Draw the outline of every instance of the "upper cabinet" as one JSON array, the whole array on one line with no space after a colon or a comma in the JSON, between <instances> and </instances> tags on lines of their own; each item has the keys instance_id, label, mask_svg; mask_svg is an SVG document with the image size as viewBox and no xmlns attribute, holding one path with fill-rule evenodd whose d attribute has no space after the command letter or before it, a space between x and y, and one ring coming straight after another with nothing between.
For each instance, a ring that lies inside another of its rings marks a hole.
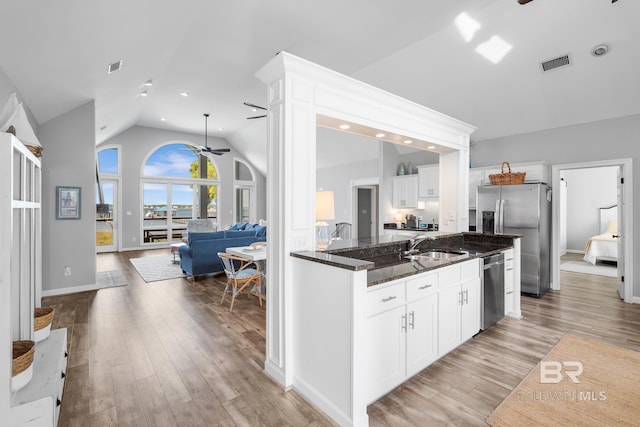
<instances>
[{"instance_id":1,"label":"upper cabinet","mask_svg":"<svg viewBox=\"0 0 640 427\"><path fill-rule=\"evenodd\" d=\"M422 198L439 198L439 165L435 164L436 165L426 165L418 167L418 177L419 181L418 190L418 196Z\"/></svg>"},{"instance_id":2,"label":"upper cabinet","mask_svg":"<svg viewBox=\"0 0 640 427\"><path fill-rule=\"evenodd\" d=\"M397 176L392 179L392 203L394 208L416 208L418 199L418 176L414 175L409 175L407 176Z\"/></svg>"}]
</instances>

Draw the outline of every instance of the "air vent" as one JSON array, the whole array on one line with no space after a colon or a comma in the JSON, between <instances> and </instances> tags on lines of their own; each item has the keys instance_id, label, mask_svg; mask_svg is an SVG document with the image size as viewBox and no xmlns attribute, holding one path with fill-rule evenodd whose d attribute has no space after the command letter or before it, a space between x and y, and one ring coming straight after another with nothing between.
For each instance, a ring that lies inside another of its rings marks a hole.
<instances>
[{"instance_id":1,"label":"air vent","mask_svg":"<svg viewBox=\"0 0 640 427\"><path fill-rule=\"evenodd\" d=\"M570 59L568 53L566 55L552 59L547 61L541 62L542 71L544 72L552 70L561 67L570 65Z\"/></svg>"},{"instance_id":2,"label":"air vent","mask_svg":"<svg viewBox=\"0 0 640 427\"><path fill-rule=\"evenodd\" d=\"M123 60L119 60L119 61L112 63L108 65L108 74L110 74L121 69L123 62Z\"/></svg>"}]
</instances>

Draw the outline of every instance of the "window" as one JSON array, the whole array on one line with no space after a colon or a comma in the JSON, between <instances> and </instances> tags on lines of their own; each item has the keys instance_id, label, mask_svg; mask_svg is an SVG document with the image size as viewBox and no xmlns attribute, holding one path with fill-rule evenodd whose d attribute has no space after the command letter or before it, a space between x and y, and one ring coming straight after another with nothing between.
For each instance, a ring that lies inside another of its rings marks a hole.
<instances>
[{"instance_id":1,"label":"window","mask_svg":"<svg viewBox=\"0 0 640 427\"><path fill-rule=\"evenodd\" d=\"M250 168L243 162L239 160L234 160L234 218L236 222L256 222L255 201L255 185L254 176Z\"/></svg>"},{"instance_id":2,"label":"window","mask_svg":"<svg viewBox=\"0 0 640 427\"><path fill-rule=\"evenodd\" d=\"M216 167L208 157L200 154L197 148L185 143L173 143L162 146L150 154L143 167L142 188L143 228L142 243L146 244L180 240L186 228L187 220L195 218L209 218L217 223L217 214L218 176Z\"/></svg>"},{"instance_id":3,"label":"window","mask_svg":"<svg viewBox=\"0 0 640 427\"><path fill-rule=\"evenodd\" d=\"M105 252L117 250L118 244L118 234L116 229L118 210L119 169L119 149L114 147L107 147L97 151L96 196L96 248L97 252Z\"/></svg>"},{"instance_id":4,"label":"window","mask_svg":"<svg viewBox=\"0 0 640 427\"><path fill-rule=\"evenodd\" d=\"M99 174L118 175L119 171L118 152L118 148L107 148L102 150L98 151L97 156L98 170Z\"/></svg>"}]
</instances>

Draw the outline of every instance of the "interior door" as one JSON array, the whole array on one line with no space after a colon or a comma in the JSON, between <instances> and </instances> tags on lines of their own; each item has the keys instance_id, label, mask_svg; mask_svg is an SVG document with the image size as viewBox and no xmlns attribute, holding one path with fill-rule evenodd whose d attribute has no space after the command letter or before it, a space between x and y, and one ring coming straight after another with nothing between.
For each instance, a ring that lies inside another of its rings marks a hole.
<instances>
[{"instance_id":1,"label":"interior door","mask_svg":"<svg viewBox=\"0 0 640 427\"><path fill-rule=\"evenodd\" d=\"M118 229L117 180L101 179L100 183L101 187L96 192L96 252L110 252L117 251L118 243ZM100 200L100 193L102 193L102 200Z\"/></svg>"},{"instance_id":2,"label":"interior door","mask_svg":"<svg viewBox=\"0 0 640 427\"><path fill-rule=\"evenodd\" d=\"M372 203L372 193L371 189L365 188L357 188L357 194L358 200L357 204L358 208L357 215L357 235L359 239L367 238L371 238L372 211L371 209Z\"/></svg>"},{"instance_id":3,"label":"interior door","mask_svg":"<svg viewBox=\"0 0 640 427\"><path fill-rule=\"evenodd\" d=\"M624 244L624 232L625 234L623 216L624 209L623 190L623 186L622 182L623 178L623 169L621 165L617 171L617 229L617 239L618 257L617 268L618 286L617 288L620 298L624 300L625 296L624 267L625 263Z\"/></svg>"}]
</instances>

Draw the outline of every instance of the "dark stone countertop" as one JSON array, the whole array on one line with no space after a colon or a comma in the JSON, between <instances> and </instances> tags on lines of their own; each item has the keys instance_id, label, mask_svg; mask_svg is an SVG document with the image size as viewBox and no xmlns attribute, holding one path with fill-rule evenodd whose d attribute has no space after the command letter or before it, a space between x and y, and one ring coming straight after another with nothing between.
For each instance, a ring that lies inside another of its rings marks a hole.
<instances>
[{"instance_id":1,"label":"dark stone countertop","mask_svg":"<svg viewBox=\"0 0 640 427\"><path fill-rule=\"evenodd\" d=\"M440 233L422 241L418 246L419 251L425 251L433 249L468 252L465 256L449 260L431 260L409 261L402 259L401 251L408 249L409 239L405 236L380 236L376 238L364 240L348 240L332 241L327 251L312 251L292 252L291 256L355 271L367 270L367 281L370 286L413 275L461 262L494 254L513 247L513 239L521 237L520 235L498 235L468 232L460 233Z\"/></svg>"}]
</instances>

